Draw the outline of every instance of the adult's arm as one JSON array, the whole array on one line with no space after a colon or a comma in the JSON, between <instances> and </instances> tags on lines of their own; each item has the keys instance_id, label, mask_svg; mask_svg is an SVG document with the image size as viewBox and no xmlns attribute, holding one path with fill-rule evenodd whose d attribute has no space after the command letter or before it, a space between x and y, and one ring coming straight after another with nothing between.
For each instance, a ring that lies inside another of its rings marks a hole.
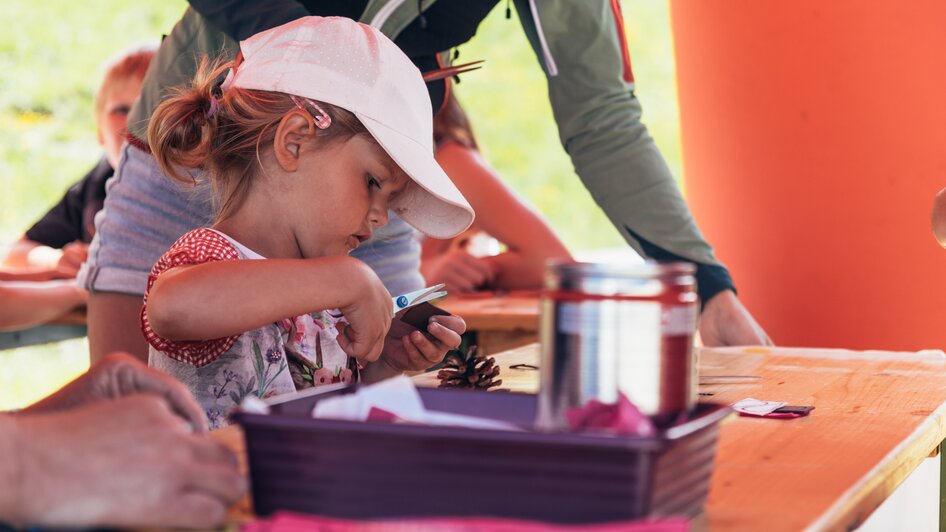
<instances>
[{"instance_id":1,"label":"adult's arm","mask_svg":"<svg viewBox=\"0 0 946 532\"><path fill-rule=\"evenodd\" d=\"M642 255L660 259L679 257L698 264L701 296L705 302L721 290L733 288L732 281L699 230L662 156L641 120L641 106L634 94L634 85L625 56L626 50L612 0L547 0L534 3L534 12L526 0L517 0L516 5L526 33L548 77L549 95L562 144L572 159L576 171L598 204L632 247Z\"/></svg>"},{"instance_id":2,"label":"adult's arm","mask_svg":"<svg viewBox=\"0 0 946 532\"><path fill-rule=\"evenodd\" d=\"M634 83L617 0L542 0L516 0L516 6L525 31L547 75L550 99L562 144L571 157L576 171L595 200L632 247L641 254L660 260L685 260L696 263L698 290L703 306L701 332L705 345L720 345L770 343L770 339L736 297L732 279L700 232L662 156L641 120L641 106L634 93Z\"/></svg>"}]
</instances>

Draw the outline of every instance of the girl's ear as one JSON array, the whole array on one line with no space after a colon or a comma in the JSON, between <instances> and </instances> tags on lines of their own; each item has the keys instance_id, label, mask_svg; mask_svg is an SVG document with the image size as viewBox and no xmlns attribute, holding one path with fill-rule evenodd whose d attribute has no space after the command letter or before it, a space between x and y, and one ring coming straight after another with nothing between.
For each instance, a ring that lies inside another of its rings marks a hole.
<instances>
[{"instance_id":1,"label":"girl's ear","mask_svg":"<svg viewBox=\"0 0 946 532\"><path fill-rule=\"evenodd\" d=\"M295 172L299 167L299 160L303 145L314 138L314 124L311 116L300 110L295 110L290 112L280 120L276 130L274 141L274 155L279 165L285 172Z\"/></svg>"}]
</instances>

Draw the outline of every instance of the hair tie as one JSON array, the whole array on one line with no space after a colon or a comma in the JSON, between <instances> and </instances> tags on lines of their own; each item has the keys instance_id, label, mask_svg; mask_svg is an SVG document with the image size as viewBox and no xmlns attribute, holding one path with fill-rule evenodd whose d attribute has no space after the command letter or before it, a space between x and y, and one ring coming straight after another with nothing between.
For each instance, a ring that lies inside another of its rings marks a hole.
<instances>
[{"instance_id":1,"label":"hair tie","mask_svg":"<svg viewBox=\"0 0 946 532\"><path fill-rule=\"evenodd\" d=\"M229 69L225 78L220 85L221 92L227 91L234 84L237 69L243 61L243 54L241 49L235 57L232 65Z\"/></svg>"},{"instance_id":2,"label":"hair tie","mask_svg":"<svg viewBox=\"0 0 946 532\"><path fill-rule=\"evenodd\" d=\"M209 108L205 114L205 118L210 118L214 116L218 112L219 108L219 102L215 95L210 95L210 104Z\"/></svg>"},{"instance_id":3,"label":"hair tie","mask_svg":"<svg viewBox=\"0 0 946 532\"><path fill-rule=\"evenodd\" d=\"M235 69L231 67L228 72L224 80L220 83L219 87L221 92L222 93L228 90L232 85L234 81L235 77Z\"/></svg>"}]
</instances>

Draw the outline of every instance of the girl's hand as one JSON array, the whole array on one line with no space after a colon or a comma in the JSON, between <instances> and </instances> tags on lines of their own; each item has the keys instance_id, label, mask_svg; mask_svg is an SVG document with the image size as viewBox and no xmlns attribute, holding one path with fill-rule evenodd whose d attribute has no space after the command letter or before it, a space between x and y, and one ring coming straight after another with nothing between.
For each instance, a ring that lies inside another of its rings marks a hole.
<instances>
[{"instance_id":1,"label":"girl's hand","mask_svg":"<svg viewBox=\"0 0 946 532\"><path fill-rule=\"evenodd\" d=\"M440 315L431 317L428 325L427 332L434 337L433 341L418 330L399 338L388 336L385 340L384 352L382 359L389 368L395 372L413 371L424 370L441 361L448 351L459 347L461 341L460 336L466 329L465 322L461 317L454 315L445 316Z\"/></svg>"},{"instance_id":2,"label":"girl's hand","mask_svg":"<svg viewBox=\"0 0 946 532\"><path fill-rule=\"evenodd\" d=\"M357 267L352 269L352 278L348 285L351 290L350 303L338 307L349 323L340 326L338 342L343 351L350 356L363 363L376 361L381 355L385 337L390 327L393 310L391 296L378 277L367 265L359 262Z\"/></svg>"}]
</instances>

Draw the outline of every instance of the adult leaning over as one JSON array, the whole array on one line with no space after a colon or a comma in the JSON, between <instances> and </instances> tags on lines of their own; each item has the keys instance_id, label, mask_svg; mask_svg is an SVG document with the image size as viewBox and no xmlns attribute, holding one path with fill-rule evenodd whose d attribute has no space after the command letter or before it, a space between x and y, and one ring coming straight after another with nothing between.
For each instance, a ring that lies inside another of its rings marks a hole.
<instances>
[{"instance_id":1,"label":"adult leaning over","mask_svg":"<svg viewBox=\"0 0 946 532\"><path fill-rule=\"evenodd\" d=\"M276 0L267 2L190 0L191 7L162 44L146 78L142 93L129 119L130 139L108 196L87 263L80 276L89 292L89 336L92 359L113 350L126 350L144 358L147 348L138 331L138 318L147 275L155 260L182 234L208 223L213 209L200 187L184 191L160 174L143 141L149 116L172 87L191 79L201 56L226 50L235 55L238 40L305 15L347 16L377 27L396 42L422 71L437 69L437 54L468 41L498 0L314 0ZM657 147L643 126L616 1L610 0L514 0L522 26L548 78L549 93L561 140L584 184L630 245L644 256L660 260L683 260L696 263L699 292L703 306L700 330L705 345L769 344L769 338L736 296L733 280L699 231ZM373 267L392 294L420 287L418 246L408 225L393 216L387 227L355 254ZM435 110L439 109L447 84L443 81L428 84Z\"/></svg>"}]
</instances>

